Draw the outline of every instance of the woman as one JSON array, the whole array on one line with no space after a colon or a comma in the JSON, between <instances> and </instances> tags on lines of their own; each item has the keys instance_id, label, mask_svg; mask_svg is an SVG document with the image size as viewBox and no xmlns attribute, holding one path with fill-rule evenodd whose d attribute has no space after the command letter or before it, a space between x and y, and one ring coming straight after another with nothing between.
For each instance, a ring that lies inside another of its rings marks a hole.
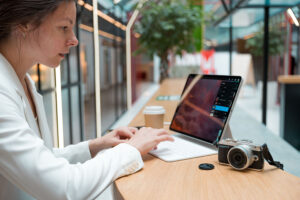
<instances>
[{"instance_id":1,"label":"woman","mask_svg":"<svg viewBox=\"0 0 300 200\"><path fill-rule=\"evenodd\" d=\"M74 0L0 0L0 104L0 199L94 199L113 181L118 177L136 172L144 166L140 155L145 154L155 147L160 141L173 140L166 131L148 128L138 129L125 127L117 129L99 139L84 142L61 149L53 149L52 137L48 127L41 97L37 92L33 82L27 73L31 66L40 63L53 68L59 64L72 46L76 46L78 42L73 32L73 27L76 19L76 6ZM110 148L99 154L102 149Z\"/></svg>"}]
</instances>

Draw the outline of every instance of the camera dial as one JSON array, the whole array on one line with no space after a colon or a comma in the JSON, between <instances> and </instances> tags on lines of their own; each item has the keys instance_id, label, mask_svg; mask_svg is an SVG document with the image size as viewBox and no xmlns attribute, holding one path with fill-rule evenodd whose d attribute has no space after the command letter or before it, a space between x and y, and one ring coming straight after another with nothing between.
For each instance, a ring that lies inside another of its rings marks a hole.
<instances>
[{"instance_id":1,"label":"camera dial","mask_svg":"<svg viewBox=\"0 0 300 200\"><path fill-rule=\"evenodd\" d=\"M228 143L230 142L233 143L237 143L238 140L236 140L232 138L227 138L223 140Z\"/></svg>"},{"instance_id":2,"label":"camera dial","mask_svg":"<svg viewBox=\"0 0 300 200\"><path fill-rule=\"evenodd\" d=\"M244 139L240 140L239 139L239 143L244 144L252 144L253 143L252 140Z\"/></svg>"},{"instance_id":3,"label":"camera dial","mask_svg":"<svg viewBox=\"0 0 300 200\"><path fill-rule=\"evenodd\" d=\"M234 168L238 170L243 170L247 168L252 164L255 159L255 157L254 157L250 146L243 144L242 145L238 145L230 149L227 155L227 159L230 165Z\"/></svg>"}]
</instances>

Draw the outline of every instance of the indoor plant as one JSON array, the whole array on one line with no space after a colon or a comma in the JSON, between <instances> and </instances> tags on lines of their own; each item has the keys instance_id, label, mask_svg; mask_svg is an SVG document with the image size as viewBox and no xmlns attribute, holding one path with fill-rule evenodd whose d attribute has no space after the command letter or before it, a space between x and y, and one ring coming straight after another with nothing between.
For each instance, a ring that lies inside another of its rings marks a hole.
<instances>
[{"instance_id":1,"label":"indoor plant","mask_svg":"<svg viewBox=\"0 0 300 200\"><path fill-rule=\"evenodd\" d=\"M147 1L141 10L141 18L136 22L135 31L140 34L139 41L140 46L138 52L145 52L152 56L155 54L159 56L161 61L160 70L160 81L169 76L168 75L168 56L171 52L178 55L181 55L183 51L191 52L195 50L194 39L193 35L196 28L201 25L201 14L197 8L186 5L179 0L162 0L158 1Z\"/></svg>"},{"instance_id":2,"label":"indoor plant","mask_svg":"<svg viewBox=\"0 0 300 200\"><path fill-rule=\"evenodd\" d=\"M269 64L268 68L269 73L268 74L269 80L277 79L277 75L276 74L272 75L272 71L276 71L275 69L271 70L271 68L275 68L275 66L280 65L280 56L284 52L285 46L284 38L286 34L285 31L284 31L277 26L273 24L272 26L269 26ZM259 31L254 34L253 37L249 38L246 42L246 47L252 55L253 57L253 63L256 82L260 80L262 80L263 72L263 67L264 41L264 28L260 27Z\"/></svg>"}]
</instances>

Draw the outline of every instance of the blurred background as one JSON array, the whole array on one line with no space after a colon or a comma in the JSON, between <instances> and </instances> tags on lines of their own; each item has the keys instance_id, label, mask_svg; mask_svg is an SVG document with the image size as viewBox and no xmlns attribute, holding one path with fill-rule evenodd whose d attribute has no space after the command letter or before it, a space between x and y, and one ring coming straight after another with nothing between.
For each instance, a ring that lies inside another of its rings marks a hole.
<instances>
[{"instance_id":1,"label":"blurred background","mask_svg":"<svg viewBox=\"0 0 300 200\"><path fill-rule=\"evenodd\" d=\"M283 75L296 76L300 74L300 36L299 32L300 0L162 0L158 1L130 0L78 0L77 5L77 21L74 29L80 44L72 50L57 70L50 69L42 65L35 66L30 73L39 91L44 97L44 102L50 127L57 146L66 145L93 138L104 134L148 91L155 89L164 78L185 78L190 73L225 75L241 75L244 79L244 84L237 104L258 121L266 125L274 134L283 137L284 131L284 121L282 117L286 107L282 101L283 92L279 77ZM292 144L300 150L299 143ZM298 120L299 116L295 115Z\"/></svg>"}]
</instances>

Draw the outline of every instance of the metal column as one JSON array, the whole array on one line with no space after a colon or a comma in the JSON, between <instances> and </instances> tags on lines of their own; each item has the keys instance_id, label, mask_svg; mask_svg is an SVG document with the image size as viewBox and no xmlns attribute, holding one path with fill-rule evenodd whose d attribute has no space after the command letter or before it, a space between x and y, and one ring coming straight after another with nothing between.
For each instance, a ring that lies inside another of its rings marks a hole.
<instances>
[{"instance_id":1,"label":"metal column","mask_svg":"<svg viewBox=\"0 0 300 200\"><path fill-rule=\"evenodd\" d=\"M262 123L266 125L267 116L267 90L268 72L268 67L269 49L269 8L270 10L269 6L266 6L264 9L264 55L264 59L263 78L263 83L262 102Z\"/></svg>"},{"instance_id":2,"label":"metal column","mask_svg":"<svg viewBox=\"0 0 300 200\"><path fill-rule=\"evenodd\" d=\"M79 43L76 48L77 56L77 62L78 78L79 86L78 84L79 93L78 97L79 99L79 103L80 121L80 141L83 141L84 139L84 122L83 124L84 118L84 97L82 91L82 75L81 69L80 50L80 43ZM76 29L76 34L79 41L80 41L80 32L79 25L81 22L81 16L83 8L81 6L80 8L81 10L77 13L75 31Z\"/></svg>"},{"instance_id":3,"label":"metal column","mask_svg":"<svg viewBox=\"0 0 300 200\"><path fill-rule=\"evenodd\" d=\"M297 41L298 41L297 44L297 53L298 51L297 60L297 64L298 62L297 66L297 70L295 72L296 74L300 74L300 27L297 27L298 36ZM300 17L300 5L298 6L299 12L298 11L299 15Z\"/></svg>"},{"instance_id":4,"label":"metal column","mask_svg":"<svg viewBox=\"0 0 300 200\"><path fill-rule=\"evenodd\" d=\"M232 16L230 16L230 20L229 35L229 75L232 75L232 58L233 44L233 40L232 25ZM230 3L231 4L231 0ZM231 5L230 6L231 9Z\"/></svg>"}]
</instances>

